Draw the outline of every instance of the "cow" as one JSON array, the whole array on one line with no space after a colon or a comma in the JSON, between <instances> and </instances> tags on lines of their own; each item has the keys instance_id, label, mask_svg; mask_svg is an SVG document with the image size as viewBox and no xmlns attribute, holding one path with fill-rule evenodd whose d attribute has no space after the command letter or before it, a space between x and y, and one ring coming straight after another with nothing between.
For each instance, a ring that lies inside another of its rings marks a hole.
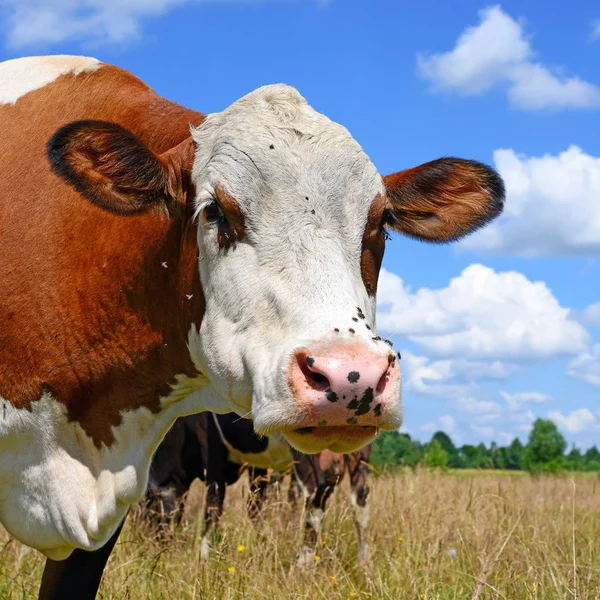
<instances>
[{"instance_id":1,"label":"cow","mask_svg":"<svg viewBox=\"0 0 600 600\"><path fill-rule=\"evenodd\" d=\"M358 451L343 455L326 450L313 455L303 454L293 449L295 479L305 499L305 518L304 545L297 563L301 566L305 566L314 560L315 548L322 531L322 527L327 501L334 490L341 482L347 469L350 477L350 502L353 512L358 542L358 565L363 566L368 562L370 554L367 538L367 529L369 518L369 508L367 504L369 489L367 481L368 463L372 445L367 445Z\"/></svg>"},{"instance_id":2,"label":"cow","mask_svg":"<svg viewBox=\"0 0 600 600\"><path fill-rule=\"evenodd\" d=\"M158 447L150 467L149 482L145 504L162 529L171 524L177 524L181 518L184 498L194 480L198 478L206 484L201 550L201 558L207 558L215 539L224 504L227 486L234 484L247 468L249 474L250 494L248 510L250 519L254 520L258 517L267 493L269 483L278 477L272 470L283 472L292 468L291 449L282 435L256 436L251 420L241 418L234 414L218 415L206 412L179 418Z\"/></svg>"},{"instance_id":3,"label":"cow","mask_svg":"<svg viewBox=\"0 0 600 600\"><path fill-rule=\"evenodd\" d=\"M248 466L250 487L249 516L253 521L258 517L270 483L281 482L287 472L293 473L287 498L295 502L298 488L304 500L305 510L304 544L298 562L301 567L312 562L321 530L327 501L337 485L342 481L346 468L350 476L350 499L357 531L359 551L358 556L359 564L365 564L369 556L366 529L368 522L367 498L369 491L367 480L370 445L348 455L342 455L326 450L314 455L307 455L290 448L282 436L275 435L263 437L256 435L251 421L230 414L222 415L204 413L180 418L167 434L156 452L150 468L149 485L146 504L157 517L160 526L179 522L182 512L183 499L196 477L206 483L206 492L200 558L207 558L215 539L219 522L222 515L227 486L236 482ZM270 474L270 469L280 472L276 475Z\"/></svg>"},{"instance_id":4,"label":"cow","mask_svg":"<svg viewBox=\"0 0 600 600\"><path fill-rule=\"evenodd\" d=\"M144 496L152 454L177 417L206 410L252 417L258 434L281 433L290 444L302 452L351 452L374 440L380 430L396 430L402 422L400 365L392 348L376 334L375 314L377 283L387 237L392 231L430 242L451 242L483 226L502 212L504 183L494 170L480 162L446 157L383 177L347 130L311 108L296 89L280 83L259 88L208 117L164 99L129 72L88 57L46 56L10 60L0 64L0 404L0 522L16 538L47 556L40 596L93 598L106 561L130 506Z\"/></svg>"}]
</instances>

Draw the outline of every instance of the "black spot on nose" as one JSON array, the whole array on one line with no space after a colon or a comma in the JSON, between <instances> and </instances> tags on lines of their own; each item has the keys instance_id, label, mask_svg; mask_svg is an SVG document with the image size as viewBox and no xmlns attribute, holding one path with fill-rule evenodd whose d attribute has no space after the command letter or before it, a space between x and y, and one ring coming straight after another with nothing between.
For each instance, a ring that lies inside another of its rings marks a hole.
<instances>
[{"instance_id":1,"label":"black spot on nose","mask_svg":"<svg viewBox=\"0 0 600 600\"><path fill-rule=\"evenodd\" d=\"M393 342L388 339L382 339L382 341L391 347L393 346Z\"/></svg>"},{"instance_id":2,"label":"black spot on nose","mask_svg":"<svg viewBox=\"0 0 600 600\"><path fill-rule=\"evenodd\" d=\"M339 331L339 328L334 328L334 332L339 333L340 329Z\"/></svg>"},{"instance_id":3,"label":"black spot on nose","mask_svg":"<svg viewBox=\"0 0 600 600\"><path fill-rule=\"evenodd\" d=\"M388 364L391 364L395 362L396 358L396 356L392 354L388 356Z\"/></svg>"},{"instance_id":4,"label":"black spot on nose","mask_svg":"<svg viewBox=\"0 0 600 600\"><path fill-rule=\"evenodd\" d=\"M358 408L359 404L358 397L356 396L348 403L347 408L350 410L355 410Z\"/></svg>"},{"instance_id":5,"label":"black spot on nose","mask_svg":"<svg viewBox=\"0 0 600 600\"><path fill-rule=\"evenodd\" d=\"M349 382L352 383L356 383L360 378L360 373L357 371L352 371L350 372L349 372L347 377Z\"/></svg>"},{"instance_id":6,"label":"black spot on nose","mask_svg":"<svg viewBox=\"0 0 600 600\"><path fill-rule=\"evenodd\" d=\"M338 398L337 393L333 392L331 389L327 389L329 390L326 390L325 395L328 401L333 403L338 401Z\"/></svg>"},{"instance_id":7,"label":"black spot on nose","mask_svg":"<svg viewBox=\"0 0 600 600\"><path fill-rule=\"evenodd\" d=\"M377 416L377 417L381 415L381 411L382 403L380 403L375 406L373 411L375 416Z\"/></svg>"},{"instance_id":8,"label":"black spot on nose","mask_svg":"<svg viewBox=\"0 0 600 600\"><path fill-rule=\"evenodd\" d=\"M355 332L355 330L351 328L350 327L348 331L352 334L356 333Z\"/></svg>"},{"instance_id":9,"label":"black spot on nose","mask_svg":"<svg viewBox=\"0 0 600 600\"><path fill-rule=\"evenodd\" d=\"M354 322L358 322L358 318L356 317L352 317L352 319Z\"/></svg>"},{"instance_id":10,"label":"black spot on nose","mask_svg":"<svg viewBox=\"0 0 600 600\"><path fill-rule=\"evenodd\" d=\"M397 356L400 361L401 359L401 353L399 352L397 352Z\"/></svg>"},{"instance_id":11,"label":"black spot on nose","mask_svg":"<svg viewBox=\"0 0 600 600\"><path fill-rule=\"evenodd\" d=\"M357 424L357 420L354 416L347 419L347 423L353 425Z\"/></svg>"},{"instance_id":12,"label":"black spot on nose","mask_svg":"<svg viewBox=\"0 0 600 600\"><path fill-rule=\"evenodd\" d=\"M313 209L311 209L311 214L315 215L313 214L315 214L315 210Z\"/></svg>"},{"instance_id":13,"label":"black spot on nose","mask_svg":"<svg viewBox=\"0 0 600 600\"><path fill-rule=\"evenodd\" d=\"M315 360L313 357L307 356L306 361L308 366L311 367L314 365Z\"/></svg>"},{"instance_id":14,"label":"black spot on nose","mask_svg":"<svg viewBox=\"0 0 600 600\"><path fill-rule=\"evenodd\" d=\"M365 392L359 403L358 407L355 412L355 416L365 415L370 409L370 406L374 399L374 389L370 387L365 390Z\"/></svg>"},{"instance_id":15,"label":"black spot on nose","mask_svg":"<svg viewBox=\"0 0 600 600\"><path fill-rule=\"evenodd\" d=\"M365 326L367 330L371 330L371 327L367 324L365 324Z\"/></svg>"},{"instance_id":16,"label":"black spot on nose","mask_svg":"<svg viewBox=\"0 0 600 600\"><path fill-rule=\"evenodd\" d=\"M269 147L270 149L274 149L275 148L273 144L272 143Z\"/></svg>"}]
</instances>

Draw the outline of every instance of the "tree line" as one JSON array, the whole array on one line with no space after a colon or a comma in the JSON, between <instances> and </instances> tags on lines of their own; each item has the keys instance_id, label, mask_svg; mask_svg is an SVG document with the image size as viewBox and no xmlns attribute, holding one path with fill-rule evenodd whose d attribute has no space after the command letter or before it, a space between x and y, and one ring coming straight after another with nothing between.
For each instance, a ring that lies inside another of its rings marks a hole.
<instances>
[{"instance_id":1,"label":"tree line","mask_svg":"<svg viewBox=\"0 0 600 600\"><path fill-rule=\"evenodd\" d=\"M424 443L412 439L407 433L391 432L384 432L373 445L370 462L375 469L380 472L401 467L413 467L420 466L465 469L493 469L526 470L532 473L556 473L562 471L600 471L600 452L594 445L583 453L574 445L567 453L567 442L554 423L550 420L538 418L534 423L525 446L517 437L507 446L499 446L493 441L488 448L485 444L456 446L449 435L441 431L434 433L430 442Z\"/></svg>"}]
</instances>

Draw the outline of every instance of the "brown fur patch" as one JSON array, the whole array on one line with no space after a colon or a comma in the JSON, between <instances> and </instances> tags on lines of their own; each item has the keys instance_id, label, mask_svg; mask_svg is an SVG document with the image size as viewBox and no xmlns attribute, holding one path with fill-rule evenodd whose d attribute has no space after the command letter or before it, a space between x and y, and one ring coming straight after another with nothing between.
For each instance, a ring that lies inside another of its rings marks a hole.
<instances>
[{"instance_id":1,"label":"brown fur patch","mask_svg":"<svg viewBox=\"0 0 600 600\"><path fill-rule=\"evenodd\" d=\"M364 284L368 294L373 297L376 293L379 274L385 248L385 235L381 229L381 225L383 213L387 205L387 198L378 195L372 203L368 214L367 223L363 235L361 253L361 273Z\"/></svg>"},{"instance_id":2,"label":"brown fur patch","mask_svg":"<svg viewBox=\"0 0 600 600\"><path fill-rule=\"evenodd\" d=\"M227 249L245 237L245 217L237 201L227 192L222 188L218 186L214 189L215 197L225 216L226 220L225 224L219 225L218 238L218 244L221 249Z\"/></svg>"},{"instance_id":3,"label":"brown fur patch","mask_svg":"<svg viewBox=\"0 0 600 600\"><path fill-rule=\"evenodd\" d=\"M120 68L104 66L95 72L63 76L45 87L20 98L15 105L0 106L0 173L0 282L0 395L16 407L27 409L47 391L66 406L70 421L78 422L98 447L113 443L112 427L121 424L121 412L144 407L158 412L160 397L168 393L176 373L196 374L185 343L192 322L199 326L204 312L204 301L198 275L196 232L192 219L191 194L182 177L170 179L176 218L156 212L135 216L121 216L96 207L51 170L45 155L45 144L57 129L68 122L85 119L114 122L129 130L156 155L165 154L166 168L181 173L177 162L183 151L167 152L179 144L189 144L189 123L199 125L205 117L156 96L146 85Z\"/></svg>"}]
</instances>

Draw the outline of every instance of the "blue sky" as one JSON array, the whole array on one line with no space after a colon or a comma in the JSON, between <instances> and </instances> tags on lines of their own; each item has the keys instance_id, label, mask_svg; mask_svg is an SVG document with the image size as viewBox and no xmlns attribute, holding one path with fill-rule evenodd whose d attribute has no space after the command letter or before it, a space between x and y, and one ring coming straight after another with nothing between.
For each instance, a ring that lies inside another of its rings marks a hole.
<instances>
[{"instance_id":1,"label":"blue sky","mask_svg":"<svg viewBox=\"0 0 600 600\"><path fill-rule=\"evenodd\" d=\"M431 246L396 237L387 248L382 279L379 325L402 350L405 385L406 430L419 439L428 439L434 429L442 428L462 443L494 440L504 444L517 434L524 440L534 416L552 417L568 439L584 448L600 442L600 183L600 7L589 0L562 2L445 3L429 0L416 3L348 0L206 0L0 0L0 60L32 54L87 54L132 71L162 95L203 112L216 112L260 85L281 81L295 86L316 109L348 127L384 175L446 154L478 159L495 165L507 181L508 195L505 216L492 227L455 246Z\"/></svg>"}]
</instances>

